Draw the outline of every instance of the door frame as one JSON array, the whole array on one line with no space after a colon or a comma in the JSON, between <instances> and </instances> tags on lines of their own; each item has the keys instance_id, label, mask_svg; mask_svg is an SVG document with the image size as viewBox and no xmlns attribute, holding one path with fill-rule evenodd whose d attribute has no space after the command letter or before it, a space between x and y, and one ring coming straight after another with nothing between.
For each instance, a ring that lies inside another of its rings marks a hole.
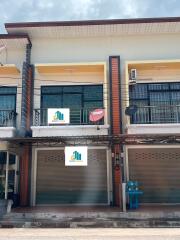
<instances>
[{"instance_id":1,"label":"door frame","mask_svg":"<svg viewBox=\"0 0 180 240\"><path fill-rule=\"evenodd\" d=\"M174 144L157 145L150 145L141 144L137 145L125 145L124 150L125 148L125 167L126 181L129 181L129 169L128 154L128 150L131 149L147 149L145 148L153 149L162 148L160 149L167 148L173 148L171 149L175 148L180 149L180 144L179 146ZM176 203L148 203L144 203L141 205L175 205Z\"/></svg>"},{"instance_id":2,"label":"door frame","mask_svg":"<svg viewBox=\"0 0 180 240\"><path fill-rule=\"evenodd\" d=\"M14 155L15 157L15 162L13 172L14 170L14 190L13 188L14 194L17 194L19 189L19 175L17 174L19 171L19 156L16 154L8 150L3 150L0 152L6 152L6 163L4 164L5 166L5 198L7 201L8 197L8 190L9 174L9 161L10 155Z\"/></svg>"},{"instance_id":3,"label":"door frame","mask_svg":"<svg viewBox=\"0 0 180 240\"><path fill-rule=\"evenodd\" d=\"M33 151L34 161L32 161L31 181L31 206L36 206L36 198L37 172L37 157L38 151L44 150L42 151L57 150L64 150L65 147L45 147L47 148L41 147L37 147L39 148L34 148ZM111 150L106 146L88 146L88 149L102 149L106 150L107 173L107 204L102 204L105 205L110 205L110 203L112 199L112 183L111 164ZM69 204L72 205L78 205L76 204ZM103 205L101 204L95 204L98 205ZM53 206L53 204L49 204L52 206ZM63 205L62 204L59 204L59 205ZM66 205L67 204L63 204L64 205ZM89 203L88 205L90 205Z\"/></svg>"}]
</instances>

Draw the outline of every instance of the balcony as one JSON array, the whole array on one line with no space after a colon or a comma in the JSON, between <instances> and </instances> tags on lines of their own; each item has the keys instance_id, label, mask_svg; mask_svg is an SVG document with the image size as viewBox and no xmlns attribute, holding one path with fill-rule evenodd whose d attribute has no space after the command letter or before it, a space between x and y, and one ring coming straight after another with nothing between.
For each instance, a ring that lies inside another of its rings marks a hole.
<instances>
[{"instance_id":1,"label":"balcony","mask_svg":"<svg viewBox=\"0 0 180 240\"><path fill-rule=\"evenodd\" d=\"M151 124L170 123L180 123L180 105L161 105L157 106L148 106L138 107L137 112L134 114L133 115L130 120L131 124Z\"/></svg>"},{"instance_id":2,"label":"balcony","mask_svg":"<svg viewBox=\"0 0 180 240\"><path fill-rule=\"evenodd\" d=\"M105 121L104 117L97 121L91 121L90 117L90 113L96 109L89 108L75 109L70 109L69 123L65 124L49 124L48 121L48 109L40 108L42 109L35 109L34 112L34 116L33 125L31 128L33 133L33 137L59 136L74 136L95 135L107 135L109 126L105 125Z\"/></svg>"},{"instance_id":3,"label":"balcony","mask_svg":"<svg viewBox=\"0 0 180 240\"><path fill-rule=\"evenodd\" d=\"M127 130L129 134L145 134L160 133L164 134L173 133L180 133L180 105L160 105L158 106L146 106L138 107L136 112L130 117L130 124L127 125Z\"/></svg>"},{"instance_id":4,"label":"balcony","mask_svg":"<svg viewBox=\"0 0 180 240\"><path fill-rule=\"evenodd\" d=\"M16 119L17 113L13 110L8 110L4 109L2 110L1 108L0 113L0 138L4 138L13 137L15 132L16 124Z\"/></svg>"}]
</instances>

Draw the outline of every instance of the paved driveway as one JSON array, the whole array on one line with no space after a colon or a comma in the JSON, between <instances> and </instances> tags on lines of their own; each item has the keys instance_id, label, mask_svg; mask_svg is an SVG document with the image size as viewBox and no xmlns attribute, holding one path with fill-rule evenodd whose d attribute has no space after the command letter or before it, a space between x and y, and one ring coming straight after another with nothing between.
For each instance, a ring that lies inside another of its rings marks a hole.
<instances>
[{"instance_id":1,"label":"paved driveway","mask_svg":"<svg viewBox=\"0 0 180 240\"><path fill-rule=\"evenodd\" d=\"M53 240L57 239L68 240L106 240L119 240L123 239L128 240L153 240L170 240L168 239L179 240L180 238L180 229L170 228L172 229L166 229L163 228L159 229L0 229L0 240L7 240L5 239L12 240Z\"/></svg>"}]
</instances>

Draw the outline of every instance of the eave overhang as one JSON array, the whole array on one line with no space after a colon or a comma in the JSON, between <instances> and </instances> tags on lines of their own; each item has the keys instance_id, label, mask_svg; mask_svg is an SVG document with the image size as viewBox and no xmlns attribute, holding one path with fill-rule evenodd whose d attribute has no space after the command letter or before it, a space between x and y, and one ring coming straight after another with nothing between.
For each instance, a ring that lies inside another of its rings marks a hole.
<instances>
[{"instance_id":1,"label":"eave overhang","mask_svg":"<svg viewBox=\"0 0 180 240\"><path fill-rule=\"evenodd\" d=\"M161 34L165 34L180 33L180 17L168 17L166 18L150 18L128 19L117 19L97 20L75 21L66 21L46 22L42 22L6 23L5 27L8 33L13 34L17 33L22 34L26 33L32 38L42 38L46 37L53 38L58 38L94 37L112 36L127 35L140 35Z\"/></svg>"},{"instance_id":2,"label":"eave overhang","mask_svg":"<svg viewBox=\"0 0 180 240\"><path fill-rule=\"evenodd\" d=\"M0 34L0 46L5 46L5 48L21 48L26 47L27 44L30 44L31 46L31 42L29 36L26 34Z\"/></svg>"},{"instance_id":3,"label":"eave overhang","mask_svg":"<svg viewBox=\"0 0 180 240\"><path fill-rule=\"evenodd\" d=\"M5 23L5 27L6 29L15 28L22 28L27 27L25 28L32 27L45 27L64 26L78 26L97 25L104 25L129 24L140 23L138 24L145 23L159 23L176 22L180 22L180 17L163 17L161 18L142 18L118 19L90 20L70 21L62 21L42 22L25 22L9 23Z\"/></svg>"},{"instance_id":4,"label":"eave overhang","mask_svg":"<svg viewBox=\"0 0 180 240\"><path fill-rule=\"evenodd\" d=\"M28 137L24 138L20 137L8 138L1 138L0 141L6 141L13 144L44 144L59 143L65 146L66 145L107 145L111 146L114 144L136 145L139 144L151 145L156 144L179 144L180 142L180 134L141 134L137 135L127 134L120 134L122 135L111 136L113 135L95 136L80 136L58 137Z\"/></svg>"}]
</instances>

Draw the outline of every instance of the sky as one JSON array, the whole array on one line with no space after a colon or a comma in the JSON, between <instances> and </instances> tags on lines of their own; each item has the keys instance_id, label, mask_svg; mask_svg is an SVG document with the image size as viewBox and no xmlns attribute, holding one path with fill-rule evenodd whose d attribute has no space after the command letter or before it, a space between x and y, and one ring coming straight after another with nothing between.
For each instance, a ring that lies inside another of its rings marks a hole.
<instances>
[{"instance_id":1,"label":"sky","mask_svg":"<svg viewBox=\"0 0 180 240\"><path fill-rule=\"evenodd\" d=\"M4 23L11 22L43 21L50 21L73 20L103 19L126 18L132 18L155 17L167 17L180 16L180 0L15 0L0 0L0 32L3 33L5 32L4 27Z\"/></svg>"}]
</instances>

